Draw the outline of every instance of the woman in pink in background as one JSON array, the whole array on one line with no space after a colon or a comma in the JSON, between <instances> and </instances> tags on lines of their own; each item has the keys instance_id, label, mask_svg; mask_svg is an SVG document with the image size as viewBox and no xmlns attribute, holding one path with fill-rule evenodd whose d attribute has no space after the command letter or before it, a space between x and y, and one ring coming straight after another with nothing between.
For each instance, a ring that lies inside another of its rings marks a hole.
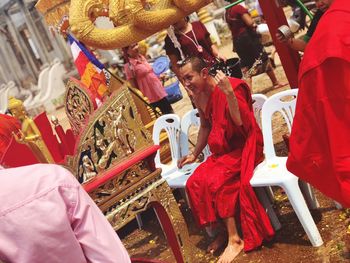
<instances>
[{"instance_id":1,"label":"woman in pink in background","mask_svg":"<svg viewBox=\"0 0 350 263\"><path fill-rule=\"evenodd\" d=\"M125 61L124 70L127 78L133 87L138 88L149 100L151 105L156 108L157 106L163 114L168 114L174 112L169 102L166 98L167 94L161 82L154 72L152 67L147 61L145 57L140 54L138 48L138 44L134 44L123 48L124 57Z\"/></svg>"}]
</instances>

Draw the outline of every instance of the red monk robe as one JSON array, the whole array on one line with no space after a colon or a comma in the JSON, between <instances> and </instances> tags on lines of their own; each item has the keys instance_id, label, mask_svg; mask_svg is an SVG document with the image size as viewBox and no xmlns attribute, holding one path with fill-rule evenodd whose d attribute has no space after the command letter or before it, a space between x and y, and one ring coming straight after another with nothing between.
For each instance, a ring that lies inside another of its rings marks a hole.
<instances>
[{"instance_id":1,"label":"red monk robe","mask_svg":"<svg viewBox=\"0 0 350 263\"><path fill-rule=\"evenodd\" d=\"M287 163L288 170L319 189L325 194L347 207L350 207L350 32L350 6L348 0L334 0L331 6L321 19L315 33L308 44L300 67L299 78L299 90L295 116L290 139L290 152Z\"/></svg>"},{"instance_id":2,"label":"red monk robe","mask_svg":"<svg viewBox=\"0 0 350 263\"><path fill-rule=\"evenodd\" d=\"M209 99L205 116L211 124L211 130L209 135L208 142L212 155L197 168L186 184L187 191L195 218L201 226L216 222L218 218L234 217L239 205L244 243L244 250L249 251L261 245L263 240L270 240L274 233L269 220L263 208L257 199L249 182L253 174L254 167L263 159L263 142L261 130L257 124L253 113L251 96L249 88L243 81L233 78L229 78L239 105L240 113L243 125L239 126L235 125L230 116L226 95L216 86Z\"/></svg>"}]
</instances>

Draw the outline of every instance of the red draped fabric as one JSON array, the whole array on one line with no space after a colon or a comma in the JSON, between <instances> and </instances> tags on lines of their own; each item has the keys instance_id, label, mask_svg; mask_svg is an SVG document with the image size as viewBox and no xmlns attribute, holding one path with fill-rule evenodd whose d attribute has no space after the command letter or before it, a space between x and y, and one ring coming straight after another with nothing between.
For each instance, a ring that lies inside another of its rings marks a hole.
<instances>
[{"instance_id":1,"label":"red draped fabric","mask_svg":"<svg viewBox=\"0 0 350 263\"><path fill-rule=\"evenodd\" d=\"M322 17L312 38L307 47L300 67L299 78L299 92L290 140L290 152L287 163L288 170L319 189L324 193L347 207L350 207L350 116L350 36L349 32L350 24L350 6L347 0L335 0L330 8Z\"/></svg>"},{"instance_id":2,"label":"red draped fabric","mask_svg":"<svg viewBox=\"0 0 350 263\"><path fill-rule=\"evenodd\" d=\"M15 118L11 116L4 114L0 114L0 159L1 159L7 148L10 143L10 141L12 137L12 132L17 132L21 127L21 125L19 121Z\"/></svg>"},{"instance_id":3,"label":"red draped fabric","mask_svg":"<svg viewBox=\"0 0 350 263\"><path fill-rule=\"evenodd\" d=\"M249 251L261 245L264 239L269 241L274 233L265 211L257 199L250 182L255 167L263 157L263 141L261 131L257 124L253 113L251 95L248 87L241 79L229 78L237 98L243 125L239 127L232 122L225 94L217 86L211 95L205 114L212 126L208 141L212 155L198 167L188 181L186 187L194 215L199 225L203 226L216 222L218 218L234 217L239 210L244 240L244 250Z\"/></svg>"}]
</instances>

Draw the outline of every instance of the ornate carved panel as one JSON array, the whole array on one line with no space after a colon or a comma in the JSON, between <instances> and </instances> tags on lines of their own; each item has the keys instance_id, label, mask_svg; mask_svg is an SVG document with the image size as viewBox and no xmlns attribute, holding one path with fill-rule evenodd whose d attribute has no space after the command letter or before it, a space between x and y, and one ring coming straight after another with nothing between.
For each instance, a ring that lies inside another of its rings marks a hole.
<instances>
[{"instance_id":1,"label":"ornate carved panel","mask_svg":"<svg viewBox=\"0 0 350 263\"><path fill-rule=\"evenodd\" d=\"M69 160L69 165L77 176L80 183L85 183L91 180L99 174L106 170L111 168L119 162L125 160L132 154L143 149L147 146L153 145L151 137L149 133L144 127L137 112L136 108L131 96L126 88L121 88L105 101L90 117L88 122L84 127L77 141L76 155Z\"/></svg>"},{"instance_id":2,"label":"ornate carved panel","mask_svg":"<svg viewBox=\"0 0 350 263\"><path fill-rule=\"evenodd\" d=\"M87 88L79 81L73 78L70 78L66 85L67 88L65 96L65 110L71 126L73 132L76 136L80 133L82 128L85 124L90 115L93 113L96 107L96 103L92 99L92 97Z\"/></svg>"}]
</instances>

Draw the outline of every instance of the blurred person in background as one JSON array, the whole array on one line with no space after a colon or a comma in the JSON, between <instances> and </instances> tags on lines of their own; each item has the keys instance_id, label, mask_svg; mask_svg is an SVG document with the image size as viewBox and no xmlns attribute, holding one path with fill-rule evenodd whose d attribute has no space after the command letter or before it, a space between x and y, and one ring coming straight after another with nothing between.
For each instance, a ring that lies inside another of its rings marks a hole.
<instances>
[{"instance_id":1,"label":"blurred person in background","mask_svg":"<svg viewBox=\"0 0 350 263\"><path fill-rule=\"evenodd\" d=\"M226 10L225 15L225 20L231 31L233 42L234 51L238 54L240 61L243 74L247 82L252 90L252 76L265 72L269 77L273 85L273 88L279 88L283 86L277 79L267 53L265 51L261 43L259 34L256 31L257 26L246 8L241 5L235 5Z\"/></svg>"},{"instance_id":2,"label":"blurred person in background","mask_svg":"<svg viewBox=\"0 0 350 263\"><path fill-rule=\"evenodd\" d=\"M172 107L170 103L166 98L167 94L160 80L156 75L153 70L152 66L149 64L144 56L140 54L137 43L123 48L123 52L125 61L124 70L127 79L131 84L132 86L140 90L149 100L151 105L155 108L159 108L163 114L168 114L174 112Z\"/></svg>"},{"instance_id":3,"label":"blurred person in background","mask_svg":"<svg viewBox=\"0 0 350 263\"><path fill-rule=\"evenodd\" d=\"M168 34L165 39L165 45L164 47L169 58L171 62L172 71L173 70L180 80L179 68L177 64L178 62L183 60L187 57L192 56L197 56L203 59L210 65L212 65L217 62L217 59L226 60L225 56L219 53L217 46L212 42L210 35L204 24L199 21L189 22L189 18L185 17L177 22L172 26L168 30Z\"/></svg>"}]
</instances>

